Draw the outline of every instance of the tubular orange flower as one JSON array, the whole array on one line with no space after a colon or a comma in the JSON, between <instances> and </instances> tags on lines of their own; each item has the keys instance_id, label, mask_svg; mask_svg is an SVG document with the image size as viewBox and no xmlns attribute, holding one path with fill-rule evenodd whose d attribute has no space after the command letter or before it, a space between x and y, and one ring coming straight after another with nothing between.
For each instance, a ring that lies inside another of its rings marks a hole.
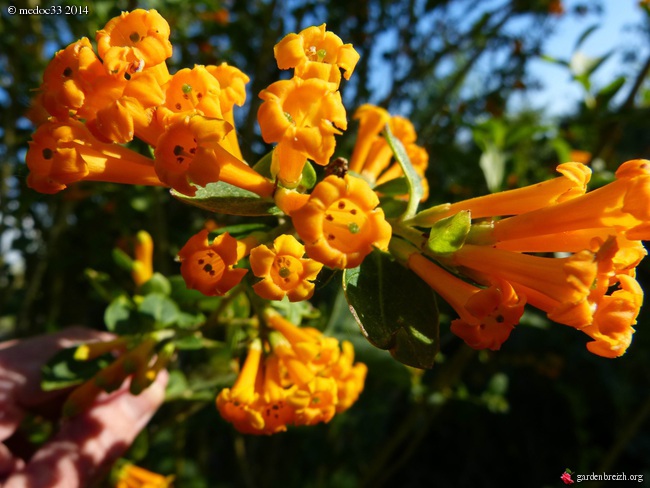
<instances>
[{"instance_id":1,"label":"tubular orange flower","mask_svg":"<svg viewBox=\"0 0 650 488\"><path fill-rule=\"evenodd\" d=\"M297 232L305 244L308 256L330 267L337 268L352 268L358 266L374 246L385 251L391 236L391 227L385 219L382 208L376 208L379 202L378 198L364 180L347 175L343 178L332 175L317 184L310 196L306 204L292 213L293 222Z\"/></svg>"},{"instance_id":2,"label":"tubular orange flower","mask_svg":"<svg viewBox=\"0 0 650 488\"><path fill-rule=\"evenodd\" d=\"M443 204L421 212L412 220L413 225L428 226L441 219L455 214L464 210L470 210L472 218L480 218L496 216L518 215L554 205L584 195L586 188L591 176L591 170L585 165L578 163L562 163L556 169L562 176L526 187L491 194L474 198L451 204Z\"/></svg>"},{"instance_id":3,"label":"tubular orange flower","mask_svg":"<svg viewBox=\"0 0 650 488\"><path fill-rule=\"evenodd\" d=\"M145 231L139 231L136 236L135 240L134 257L135 257L134 264L132 271L132 277L136 285L140 286L149 280L153 275L153 241L150 234Z\"/></svg>"},{"instance_id":4,"label":"tubular orange flower","mask_svg":"<svg viewBox=\"0 0 650 488\"><path fill-rule=\"evenodd\" d=\"M271 249L263 244L251 250L250 257L250 262L253 275L264 279L252 286L255 292L263 298L270 300L280 300L287 296L290 301L294 302L308 299L312 296L314 289L313 281L320 271L323 265L310 259L304 259L304 246L297 241L292 235L284 234L275 239Z\"/></svg>"},{"instance_id":5,"label":"tubular orange flower","mask_svg":"<svg viewBox=\"0 0 650 488\"><path fill-rule=\"evenodd\" d=\"M121 468L117 476L116 488L167 488L171 487L174 477L175 476L163 476L132 464L127 464Z\"/></svg>"},{"instance_id":6,"label":"tubular orange flower","mask_svg":"<svg viewBox=\"0 0 650 488\"><path fill-rule=\"evenodd\" d=\"M650 161L641 159L624 162L616 172L616 181L576 198L499 221L494 224L493 236L496 241L502 241L548 234L556 234L584 229L614 228L630 239L639 240L650 240Z\"/></svg>"},{"instance_id":7,"label":"tubular orange flower","mask_svg":"<svg viewBox=\"0 0 650 488\"><path fill-rule=\"evenodd\" d=\"M103 75L104 71L101 61L94 52L89 40L84 37L58 52L45 70L43 77L43 82L40 88L42 94L41 101L44 108L52 115L61 119L67 118L70 112L75 113L83 106L88 92L94 79Z\"/></svg>"},{"instance_id":8,"label":"tubular orange flower","mask_svg":"<svg viewBox=\"0 0 650 488\"><path fill-rule=\"evenodd\" d=\"M354 363L354 349L352 344L348 341L343 341L341 345L342 351L339 360L330 369L327 374L335 379L337 386L337 399L336 412L340 413L350 408L357 400L364 387L365 380L367 373L367 366L363 363Z\"/></svg>"},{"instance_id":9,"label":"tubular orange flower","mask_svg":"<svg viewBox=\"0 0 650 488\"><path fill-rule=\"evenodd\" d=\"M390 116L389 112L382 108L371 104L363 104L355 112L353 118L359 120L359 129L352 155L349 162L349 169L357 173L361 173L364 165L375 142L380 139L380 134L390 120Z\"/></svg>"},{"instance_id":10,"label":"tubular orange flower","mask_svg":"<svg viewBox=\"0 0 650 488\"><path fill-rule=\"evenodd\" d=\"M345 80L349 79L360 57L351 44L346 44L335 34L326 30L326 23L318 27L314 26L306 28L298 34L292 33L285 36L274 48L274 54L280 69L286 69L295 68L295 75L303 79L318 78L333 83L336 89L339 85L341 77L339 69L343 69Z\"/></svg>"},{"instance_id":11,"label":"tubular orange flower","mask_svg":"<svg viewBox=\"0 0 650 488\"><path fill-rule=\"evenodd\" d=\"M233 387L221 390L216 400L216 405L219 412L224 419L233 424L238 431L244 433L257 434L264 429L265 423L261 413L257 407L259 395L255 387L260 375L260 363L262 355L261 341L257 340L251 344L246 359L239 375Z\"/></svg>"},{"instance_id":12,"label":"tubular orange flower","mask_svg":"<svg viewBox=\"0 0 650 488\"><path fill-rule=\"evenodd\" d=\"M255 193L264 197L270 197L274 188L273 184L246 164L227 151L221 144L227 133L233 129L225 120L208 118L198 115L194 115L177 121L168 127L159 139L154 153L156 171L160 179L185 195L195 195L196 189L192 185L204 186L213 182L223 181Z\"/></svg>"},{"instance_id":13,"label":"tubular orange flower","mask_svg":"<svg viewBox=\"0 0 650 488\"><path fill-rule=\"evenodd\" d=\"M234 113L234 105L242 106L246 99L246 90L245 85L249 82L250 78L240 70L224 62L217 66L206 66L206 70L219 82L220 86L219 100L224 119L235 128ZM236 132L233 130L227 134L226 138L229 152L238 158L243 160Z\"/></svg>"},{"instance_id":14,"label":"tubular orange flower","mask_svg":"<svg viewBox=\"0 0 650 488\"><path fill-rule=\"evenodd\" d=\"M220 180L220 169L214 149L218 144L232 128L227 122L219 119L210 119L199 116L181 118L168 127L158 140L154 154L156 172L162 181L181 193L188 195L194 195L196 190L191 184L203 186Z\"/></svg>"},{"instance_id":15,"label":"tubular orange flower","mask_svg":"<svg viewBox=\"0 0 650 488\"><path fill-rule=\"evenodd\" d=\"M593 323L586 327L579 329L595 340L587 343L588 350L593 353L607 358L619 357L625 353L631 342L635 324L644 296L643 291L634 278L626 275L619 275L620 289L615 291L611 295L602 297L597 304Z\"/></svg>"},{"instance_id":16,"label":"tubular orange flower","mask_svg":"<svg viewBox=\"0 0 650 488\"><path fill-rule=\"evenodd\" d=\"M407 265L446 301L451 305L460 317L452 322L451 331L460 337L472 348L498 350L518 323L523 313L526 300L524 296L518 295L510 284L506 280L495 279L489 288L481 289L455 277L419 253L415 251L408 256Z\"/></svg>"},{"instance_id":17,"label":"tubular orange flower","mask_svg":"<svg viewBox=\"0 0 650 488\"><path fill-rule=\"evenodd\" d=\"M262 359L261 342L258 340L252 343L243 367L232 389L226 388L219 393L216 402L217 408L224 419L232 423L235 428L242 433L260 435L269 435L287 430L287 425L294 422L294 408L287 402L287 397L295 388L283 388L280 366L277 356L271 354Z\"/></svg>"},{"instance_id":18,"label":"tubular orange flower","mask_svg":"<svg viewBox=\"0 0 650 488\"><path fill-rule=\"evenodd\" d=\"M274 151L271 171L285 187L293 188L298 185L305 162L308 158L320 165L327 165L336 147L334 135L347 128L346 113L339 92L332 92L329 85L322 80L316 79L303 80L295 77L290 80L283 80L274 83L260 93L260 97L263 101L258 112L258 120L264 141L268 143L278 142Z\"/></svg>"},{"instance_id":19,"label":"tubular orange flower","mask_svg":"<svg viewBox=\"0 0 650 488\"><path fill-rule=\"evenodd\" d=\"M411 162L426 189L423 200L428 197L428 185L424 174L428 165L428 154L425 149L415 143L417 137L414 127L409 120L399 116L392 116L382 108L365 103L356 111L354 117L360 120L359 131L349 166L350 170L360 174L374 186L402 176L403 172L400 165L393 159L393 153L385 139L380 134L388 124L392 133L402 143Z\"/></svg>"},{"instance_id":20,"label":"tubular orange flower","mask_svg":"<svg viewBox=\"0 0 650 488\"><path fill-rule=\"evenodd\" d=\"M70 184L82 180L104 181L118 183L164 186L154 171L153 161L122 146L104 143L97 141L81 122L70 119L66 122L50 121L40 126L33 135L33 139L29 144L26 160L30 173L27 179L28 186L42 193L55 193L65 188Z\"/></svg>"},{"instance_id":21,"label":"tubular orange flower","mask_svg":"<svg viewBox=\"0 0 650 488\"><path fill-rule=\"evenodd\" d=\"M118 17L111 19L102 30L97 31L96 39L99 57L103 59L107 71L112 74L131 74L141 71L146 67L154 66L164 62L172 53L172 46L169 41L170 29L166 20L155 10L136 9L130 12L124 12Z\"/></svg>"},{"instance_id":22,"label":"tubular orange flower","mask_svg":"<svg viewBox=\"0 0 650 488\"><path fill-rule=\"evenodd\" d=\"M191 237L179 252L178 256L181 262L181 273L188 288L197 290L207 296L221 296L237 285L241 280L248 270L234 267L239 258L237 240L227 233L222 234L209 243L207 230L203 230Z\"/></svg>"},{"instance_id":23,"label":"tubular orange flower","mask_svg":"<svg viewBox=\"0 0 650 488\"><path fill-rule=\"evenodd\" d=\"M530 304L549 313L549 318L560 321L558 315L561 311L585 304L597 277L598 265L595 255L585 249L566 258L546 258L505 251L485 246L466 245L452 255L454 265L466 267L469 272L475 271L483 275L508 281L519 292L526 296ZM542 297L550 299L559 304L555 309L548 310ZM588 314L579 319L583 324L567 324L570 325L588 325L592 317Z\"/></svg>"}]
</instances>

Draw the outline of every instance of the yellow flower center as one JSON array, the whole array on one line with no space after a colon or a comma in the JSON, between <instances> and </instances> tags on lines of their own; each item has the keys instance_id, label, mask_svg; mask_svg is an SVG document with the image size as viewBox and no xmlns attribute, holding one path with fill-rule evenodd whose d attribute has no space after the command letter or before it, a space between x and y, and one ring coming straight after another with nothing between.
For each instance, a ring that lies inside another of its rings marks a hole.
<instances>
[{"instance_id":1,"label":"yellow flower center","mask_svg":"<svg viewBox=\"0 0 650 488\"><path fill-rule=\"evenodd\" d=\"M325 214L325 219L323 227L324 235L330 244L343 252L352 252L356 250L358 246L352 236L359 234L362 230L367 222L367 218L366 214L357 204L346 198L341 198L333 203L327 210Z\"/></svg>"},{"instance_id":2,"label":"yellow flower center","mask_svg":"<svg viewBox=\"0 0 650 488\"><path fill-rule=\"evenodd\" d=\"M293 289L301 280L301 276L303 273L303 266L299 259L288 255L280 255L275 258L271 271L271 276L274 282L281 288L285 290Z\"/></svg>"},{"instance_id":3,"label":"yellow flower center","mask_svg":"<svg viewBox=\"0 0 650 488\"><path fill-rule=\"evenodd\" d=\"M195 260L195 266L200 272L196 274L206 280L212 281L216 281L220 280L226 268L226 266L220 255L210 249L206 251L202 251L195 254L192 259Z\"/></svg>"}]
</instances>

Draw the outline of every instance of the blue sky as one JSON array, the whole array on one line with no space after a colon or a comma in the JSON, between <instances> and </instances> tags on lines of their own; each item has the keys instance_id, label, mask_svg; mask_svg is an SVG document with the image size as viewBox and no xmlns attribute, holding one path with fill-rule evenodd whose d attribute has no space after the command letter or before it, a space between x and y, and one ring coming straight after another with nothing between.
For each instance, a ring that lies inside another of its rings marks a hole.
<instances>
[{"instance_id":1,"label":"blue sky","mask_svg":"<svg viewBox=\"0 0 650 488\"><path fill-rule=\"evenodd\" d=\"M560 18L554 35L550 37L545 47L545 54L566 60L570 59L577 41L583 32L589 27L596 24L601 26L590 35L580 48L585 55L591 57L601 56L613 48L615 51L608 61L596 71L593 78L594 88L602 88L621 75L636 75L635 67L644 60L650 50L649 42L634 27L640 23L643 14L638 4L638 0L601 0L604 11L602 17L588 16L581 18L571 15L565 15ZM571 80L570 74L566 68L541 60L535 60L531 66L533 74L541 80L545 87L541 93L537 93L528 101L534 108L545 107L549 116L570 112L583 97L583 88L576 82ZM639 57L637 64L627 65L623 63L623 51L632 47L638 53ZM584 0L564 0L568 10L577 3L585 3ZM624 96L629 88L627 84L619 94Z\"/></svg>"}]
</instances>

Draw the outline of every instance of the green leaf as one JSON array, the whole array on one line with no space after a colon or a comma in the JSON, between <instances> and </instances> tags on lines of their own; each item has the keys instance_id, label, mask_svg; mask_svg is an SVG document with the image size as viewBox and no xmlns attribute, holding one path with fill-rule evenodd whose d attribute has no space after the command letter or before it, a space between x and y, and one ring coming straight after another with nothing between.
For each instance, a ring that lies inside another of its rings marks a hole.
<instances>
[{"instance_id":1,"label":"green leaf","mask_svg":"<svg viewBox=\"0 0 650 488\"><path fill-rule=\"evenodd\" d=\"M165 295L169 295L171 292L171 285L169 281L166 277L156 271L149 280L142 285L140 290L143 295L147 295L151 293L159 293Z\"/></svg>"},{"instance_id":2,"label":"green leaf","mask_svg":"<svg viewBox=\"0 0 650 488\"><path fill-rule=\"evenodd\" d=\"M115 333L125 333L132 332L132 325L134 321L132 319L132 313L134 309L133 304L126 296L122 295L115 298L109 305L105 311L104 316L104 321L108 330Z\"/></svg>"},{"instance_id":3,"label":"green leaf","mask_svg":"<svg viewBox=\"0 0 650 488\"><path fill-rule=\"evenodd\" d=\"M180 350L197 350L206 348L225 347L225 344L214 340L207 339L198 333L196 334L180 338L174 341L176 348Z\"/></svg>"},{"instance_id":4,"label":"green leaf","mask_svg":"<svg viewBox=\"0 0 650 488\"><path fill-rule=\"evenodd\" d=\"M626 82L626 78L624 76L620 76L612 82L600 90L596 95L596 102L599 107L606 108L612 98L616 95Z\"/></svg>"},{"instance_id":5,"label":"green leaf","mask_svg":"<svg viewBox=\"0 0 650 488\"><path fill-rule=\"evenodd\" d=\"M157 293L151 293L145 297L143 301L139 304L138 311L141 314L152 320L156 328L163 328L175 323L178 320L180 312L175 302L163 294Z\"/></svg>"},{"instance_id":6,"label":"green leaf","mask_svg":"<svg viewBox=\"0 0 650 488\"><path fill-rule=\"evenodd\" d=\"M356 268L345 270L343 277L343 288L350 308L365 337L374 345L382 349L388 349L397 360L410 366L421 368L432 368L439 346L439 322L435 295L429 286L413 273L391 259L388 254L374 251Z\"/></svg>"},{"instance_id":7,"label":"green leaf","mask_svg":"<svg viewBox=\"0 0 650 488\"><path fill-rule=\"evenodd\" d=\"M484 174L488 189L492 192L496 192L500 190L503 179L504 178L506 157L504 153L493 144L489 143L487 147L482 154L480 158L479 164Z\"/></svg>"},{"instance_id":8,"label":"green leaf","mask_svg":"<svg viewBox=\"0 0 650 488\"><path fill-rule=\"evenodd\" d=\"M380 203L379 205L383 210L386 218L398 218L406 212L407 208L407 202L401 200L397 200L391 197L382 196L384 197L380 197Z\"/></svg>"},{"instance_id":9,"label":"green leaf","mask_svg":"<svg viewBox=\"0 0 650 488\"><path fill-rule=\"evenodd\" d=\"M253 167L256 172L269 179L273 179L271 172L271 166L272 162L273 150L271 150L262 157L257 162Z\"/></svg>"},{"instance_id":10,"label":"green leaf","mask_svg":"<svg viewBox=\"0 0 650 488\"><path fill-rule=\"evenodd\" d=\"M420 177L415 170L400 140L393 135L388 125L386 125L384 131L384 136L393 153L396 160L402 169L406 178L408 186L409 199L406 209L401 217L403 219L407 219L414 216L420 201L424 193Z\"/></svg>"},{"instance_id":11,"label":"green leaf","mask_svg":"<svg viewBox=\"0 0 650 488\"><path fill-rule=\"evenodd\" d=\"M377 186L373 188L374 191L385 195L402 195L408 193L408 183L406 177L400 177L388 181Z\"/></svg>"},{"instance_id":12,"label":"green leaf","mask_svg":"<svg viewBox=\"0 0 650 488\"><path fill-rule=\"evenodd\" d=\"M106 354L92 360L76 360L74 356L77 346L61 350L54 355L42 368L41 373L41 387L44 391L48 391L65 388L79 384L91 378L102 369L109 365L114 359L111 354Z\"/></svg>"},{"instance_id":13,"label":"green leaf","mask_svg":"<svg viewBox=\"0 0 650 488\"><path fill-rule=\"evenodd\" d=\"M191 205L213 212L233 215L248 216L255 216L276 215L281 213L272 199L264 199L254 193L224 182L217 182L215 183L209 183L206 187L197 189L195 196L191 197L180 193L172 189L170 194L179 200Z\"/></svg>"},{"instance_id":14,"label":"green leaf","mask_svg":"<svg viewBox=\"0 0 650 488\"><path fill-rule=\"evenodd\" d=\"M126 271L131 272L133 269L134 264L134 260L127 254L122 250L118 248L114 248L112 251L112 255L113 259L117 266L118 266Z\"/></svg>"},{"instance_id":15,"label":"green leaf","mask_svg":"<svg viewBox=\"0 0 650 488\"><path fill-rule=\"evenodd\" d=\"M313 188L317 181L317 174L312 164L308 160L304 166L302 172L301 180L298 186L298 191L302 191L307 190Z\"/></svg>"},{"instance_id":16,"label":"green leaf","mask_svg":"<svg viewBox=\"0 0 650 488\"><path fill-rule=\"evenodd\" d=\"M443 255L453 253L462 247L469 232L471 227L471 213L468 209L451 216L437 221L432 227L428 242L428 247L433 253Z\"/></svg>"},{"instance_id":17,"label":"green leaf","mask_svg":"<svg viewBox=\"0 0 650 488\"><path fill-rule=\"evenodd\" d=\"M595 31L601 27L597 24L596 24L589 27L581 34L577 40L573 50L574 52L577 51L587 38Z\"/></svg>"}]
</instances>

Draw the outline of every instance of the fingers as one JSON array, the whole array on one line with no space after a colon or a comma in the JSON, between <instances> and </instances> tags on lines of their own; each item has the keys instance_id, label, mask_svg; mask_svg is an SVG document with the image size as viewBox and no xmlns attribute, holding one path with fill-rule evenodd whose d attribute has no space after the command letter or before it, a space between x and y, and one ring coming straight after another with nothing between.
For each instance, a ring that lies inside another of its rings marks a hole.
<instances>
[{"instance_id":1,"label":"fingers","mask_svg":"<svg viewBox=\"0 0 650 488\"><path fill-rule=\"evenodd\" d=\"M72 488L88 486L90 482L127 449L164 400L164 391L167 380L167 373L163 371L152 385L137 397L128 393L128 384L110 395L100 396L94 405L89 411L71 419L64 424L55 438L38 451L24 469L9 478L3 488L21 488L27 486L31 488Z\"/></svg>"},{"instance_id":2,"label":"fingers","mask_svg":"<svg viewBox=\"0 0 650 488\"><path fill-rule=\"evenodd\" d=\"M40 387L41 368L46 361L61 349L85 342L103 340L109 340L114 337L110 334L80 327L70 327L56 333L19 341L11 341L8 346L4 344L0 345L0 412L4 410L8 400L20 406L33 406L46 401L57 395L57 392L43 392Z\"/></svg>"}]
</instances>

